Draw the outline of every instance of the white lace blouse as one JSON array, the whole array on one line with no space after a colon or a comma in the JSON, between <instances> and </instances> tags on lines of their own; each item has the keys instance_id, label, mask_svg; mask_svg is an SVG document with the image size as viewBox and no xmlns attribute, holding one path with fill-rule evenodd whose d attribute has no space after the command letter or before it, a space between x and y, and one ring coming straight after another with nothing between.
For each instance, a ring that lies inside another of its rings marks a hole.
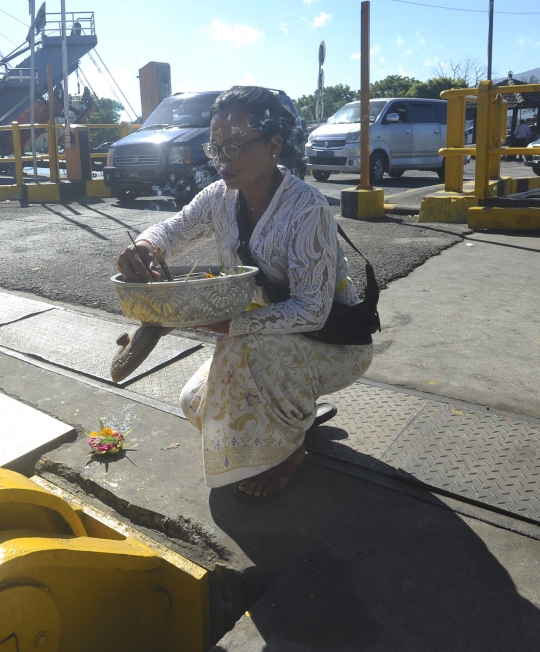
<instances>
[{"instance_id":1,"label":"white lace blouse","mask_svg":"<svg viewBox=\"0 0 540 652\"><path fill-rule=\"evenodd\" d=\"M253 333L291 333L317 330L325 323L334 298L341 303L355 306L360 300L352 280L346 281L349 265L337 240L337 225L332 211L323 195L310 185L291 175L288 169L280 167L284 178L266 211L255 227L249 245L253 259L271 281L289 287L291 296L288 300L245 312L232 319L229 332L232 336ZM218 264L241 265L236 252L239 245L239 237L236 216L238 192L227 188L222 180L207 187L176 215L145 230L139 237L162 249L167 259L188 250L211 237L216 237ZM260 293L255 299L262 303Z\"/></svg>"}]
</instances>

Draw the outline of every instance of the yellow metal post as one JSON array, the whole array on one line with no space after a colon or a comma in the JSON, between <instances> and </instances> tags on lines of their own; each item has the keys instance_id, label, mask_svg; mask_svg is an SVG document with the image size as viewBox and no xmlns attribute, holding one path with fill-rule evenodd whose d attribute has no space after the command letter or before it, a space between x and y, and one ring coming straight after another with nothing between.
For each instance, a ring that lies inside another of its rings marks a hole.
<instances>
[{"instance_id":1,"label":"yellow metal post","mask_svg":"<svg viewBox=\"0 0 540 652\"><path fill-rule=\"evenodd\" d=\"M482 200L488 195L489 175L489 152L493 109L490 91L493 84L488 80L484 80L479 83L478 91L477 122L479 126L477 132L476 155L475 196L478 200Z\"/></svg>"},{"instance_id":2,"label":"yellow metal post","mask_svg":"<svg viewBox=\"0 0 540 652\"><path fill-rule=\"evenodd\" d=\"M501 95L497 93L492 100L492 118L490 140L490 150L498 150L501 146L503 137L505 141L506 123L506 113L508 104L503 99ZM500 155L491 151L489 155L489 178L492 179L500 178ZM504 133L502 130L502 125L504 125Z\"/></svg>"},{"instance_id":3,"label":"yellow metal post","mask_svg":"<svg viewBox=\"0 0 540 652\"><path fill-rule=\"evenodd\" d=\"M18 186L22 189L23 181L23 171L22 152L19 123L15 120L12 124L13 150L14 151L16 174L16 182Z\"/></svg>"},{"instance_id":4,"label":"yellow metal post","mask_svg":"<svg viewBox=\"0 0 540 652\"><path fill-rule=\"evenodd\" d=\"M122 138L126 137L129 133L129 126L127 122L123 121L120 124L120 137Z\"/></svg>"},{"instance_id":5,"label":"yellow metal post","mask_svg":"<svg viewBox=\"0 0 540 652\"><path fill-rule=\"evenodd\" d=\"M462 148L465 144L465 130L466 100L465 96L450 96L448 100L447 133L447 148L458 147ZM445 156L445 192L463 192L463 171L464 165L463 156Z\"/></svg>"}]
</instances>

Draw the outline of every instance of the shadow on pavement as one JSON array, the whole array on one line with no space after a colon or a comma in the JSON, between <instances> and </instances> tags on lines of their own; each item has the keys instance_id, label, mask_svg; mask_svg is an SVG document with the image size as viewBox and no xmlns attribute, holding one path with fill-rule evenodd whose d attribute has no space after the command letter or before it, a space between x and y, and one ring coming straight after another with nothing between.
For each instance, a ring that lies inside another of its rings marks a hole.
<instances>
[{"instance_id":1,"label":"shadow on pavement","mask_svg":"<svg viewBox=\"0 0 540 652\"><path fill-rule=\"evenodd\" d=\"M293 484L281 499L263 506L246 505L234 499L234 485L210 491L210 510L217 525L238 544L260 574L265 593L251 609L251 618L242 618L212 651L255 652L349 650L416 652L451 651L499 652L537 650L540 633L540 612L533 604L519 595L507 570L489 550L484 540L462 519L453 512L306 462L299 470ZM512 533L494 528L498 551L512 546ZM471 520L477 530L485 533L488 526Z\"/></svg>"}]
</instances>

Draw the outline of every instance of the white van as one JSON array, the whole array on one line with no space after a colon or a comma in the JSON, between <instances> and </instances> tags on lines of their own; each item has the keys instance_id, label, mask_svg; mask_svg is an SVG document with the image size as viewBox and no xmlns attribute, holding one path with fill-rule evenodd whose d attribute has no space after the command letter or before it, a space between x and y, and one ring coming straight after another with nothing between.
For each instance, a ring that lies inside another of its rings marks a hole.
<instances>
[{"instance_id":1,"label":"white van","mask_svg":"<svg viewBox=\"0 0 540 652\"><path fill-rule=\"evenodd\" d=\"M438 153L439 149L446 146L447 112L447 102L443 100L412 98L390 98L370 100L370 182L379 182L386 171L392 177L398 178L408 169L436 171L440 178L444 180L444 159ZM355 101L345 105L323 125L316 129L309 135L305 149L308 170L312 171L314 178L319 181L326 181L332 173L360 173L360 101Z\"/></svg>"}]
</instances>

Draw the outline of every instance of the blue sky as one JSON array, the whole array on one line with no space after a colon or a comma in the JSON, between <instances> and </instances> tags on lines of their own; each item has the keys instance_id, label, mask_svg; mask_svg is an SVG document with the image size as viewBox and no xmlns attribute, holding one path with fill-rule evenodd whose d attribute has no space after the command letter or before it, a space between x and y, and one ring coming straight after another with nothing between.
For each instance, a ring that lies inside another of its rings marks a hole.
<instances>
[{"instance_id":1,"label":"blue sky","mask_svg":"<svg viewBox=\"0 0 540 652\"><path fill-rule=\"evenodd\" d=\"M220 90L239 83L250 83L283 89L293 98L313 92L316 87L318 68L317 54L320 41L326 41L325 84L332 85L343 83L359 89L360 0L206 0L198 3L191 0L130 0L66 0L66 11L94 11L98 38L98 51L136 111L140 110L138 69L151 60L170 62L173 90ZM415 4L385 0L371 0L371 81L393 74L413 76L422 80L433 76L433 66L462 61L467 54L485 63L487 58L488 0L420 0ZM496 13L494 23L493 69L500 78L511 69L516 73L540 66L540 3L529 0L495 0ZM27 30L22 24L0 11L0 51L6 53L25 39ZM86 56L80 65L98 95L112 96L110 88ZM29 21L26 0L0 0L0 8L27 25ZM60 11L60 0L47 0L47 12ZM429 4L470 10L460 11L426 7L418 4Z\"/></svg>"}]
</instances>

